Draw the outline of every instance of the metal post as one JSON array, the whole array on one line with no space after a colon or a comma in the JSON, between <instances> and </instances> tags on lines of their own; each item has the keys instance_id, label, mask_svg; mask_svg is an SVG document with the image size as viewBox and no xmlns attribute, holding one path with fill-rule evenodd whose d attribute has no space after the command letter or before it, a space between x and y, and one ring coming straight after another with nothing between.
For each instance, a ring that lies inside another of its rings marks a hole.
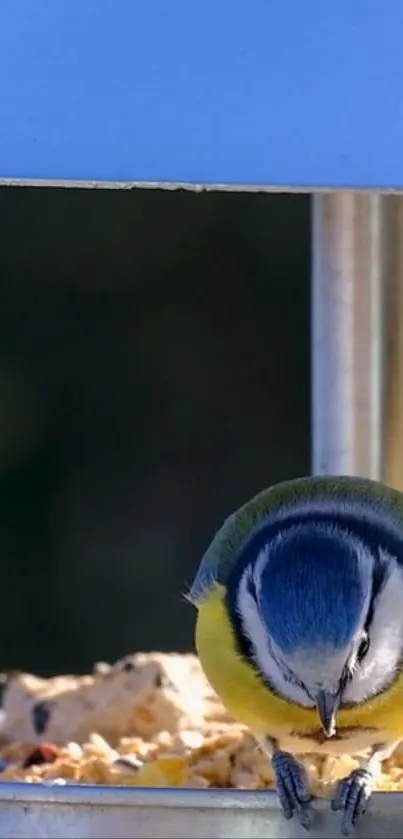
<instances>
[{"instance_id":1,"label":"metal post","mask_svg":"<svg viewBox=\"0 0 403 839\"><path fill-rule=\"evenodd\" d=\"M387 219L388 231L389 271L385 282L384 305L385 328L384 401L383 466L383 478L385 482L403 491L403 196L398 196L390 196L386 199L390 208Z\"/></svg>"},{"instance_id":2,"label":"metal post","mask_svg":"<svg viewBox=\"0 0 403 839\"><path fill-rule=\"evenodd\" d=\"M313 474L331 473L360 475L383 480L403 490L403 245L399 245L399 232L403 230L402 198L369 193L339 192L313 196L312 370L312 396Z\"/></svg>"}]
</instances>

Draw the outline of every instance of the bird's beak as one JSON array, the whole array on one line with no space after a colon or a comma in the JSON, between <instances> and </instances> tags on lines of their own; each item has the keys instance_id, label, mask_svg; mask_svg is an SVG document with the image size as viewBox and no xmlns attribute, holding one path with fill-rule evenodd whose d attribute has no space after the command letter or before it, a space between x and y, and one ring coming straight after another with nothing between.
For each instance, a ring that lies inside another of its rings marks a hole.
<instances>
[{"instance_id":1,"label":"bird's beak","mask_svg":"<svg viewBox=\"0 0 403 839\"><path fill-rule=\"evenodd\" d=\"M316 695L316 705L322 727L326 737L330 738L336 733L336 715L340 702L340 696L337 694L333 694L321 690Z\"/></svg>"}]
</instances>

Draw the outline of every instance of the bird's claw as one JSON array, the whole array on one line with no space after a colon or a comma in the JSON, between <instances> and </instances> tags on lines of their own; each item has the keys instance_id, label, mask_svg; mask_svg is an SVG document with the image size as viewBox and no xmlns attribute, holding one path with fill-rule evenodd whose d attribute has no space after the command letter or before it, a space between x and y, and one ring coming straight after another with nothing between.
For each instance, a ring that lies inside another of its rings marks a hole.
<instances>
[{"instance_id":1,"label":"bird's claw","mask_svg":"<svg viewBox=\"0 0 403 839\"><path fill-rule=\"evenodd\" d=\"M309 804L312 796L309 790L308 780L304 767L296 761L294 757L286 752L280 751L276 751L272 758L272 764L276 778L276 786L279 799L285 819L289 819L295 814L303 827L307 830L311 827L312 821L312 814Z\"/></svg>"},{"instance_id":2,"label":"bird's claw","mask_svg":"<svg viewBox=\"0 0 403 839\"><path fill-rule=\"evenodd\" d=\"M348 836L354 832L354 828L359 817L365 813L372 793L373 781L373 774L369 769L362 767L354 771L347 777L340 782L336 795L331 804L332 810L336 811L343 810L342 822L341 826L343 835Z\"/></svg>"}]
</instances>

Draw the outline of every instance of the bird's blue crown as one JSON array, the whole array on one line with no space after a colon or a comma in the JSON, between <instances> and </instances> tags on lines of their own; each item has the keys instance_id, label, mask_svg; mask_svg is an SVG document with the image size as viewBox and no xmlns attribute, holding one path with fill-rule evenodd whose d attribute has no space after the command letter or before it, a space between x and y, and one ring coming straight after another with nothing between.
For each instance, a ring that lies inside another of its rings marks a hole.
<instances>
[{"instance_id":1,"label":"bird's blue crown","mask_svg":"<svg viewBox=\"0 0 403 839\"><path fill-rule=\"evenodd\" d=\"M260 584L260 607L261 615L274 642L286 653L317 648L339 649L344 647L356 631L371 592L373 565L373 556L369 547L355 535L339 526L323 522L308 522L286 529L267 545L267 560L262 566Z\"/></svg>"}]
</instances>

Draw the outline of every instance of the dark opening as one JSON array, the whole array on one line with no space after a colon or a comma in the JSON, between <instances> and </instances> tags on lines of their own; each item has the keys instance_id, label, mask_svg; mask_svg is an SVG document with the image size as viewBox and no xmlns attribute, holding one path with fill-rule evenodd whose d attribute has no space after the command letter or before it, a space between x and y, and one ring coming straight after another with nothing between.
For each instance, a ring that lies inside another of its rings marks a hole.
<instances>
[{"instance_id":1,"label":"dark opening","mask_svg":"<svg viewBox=\"0 0 403 839\"><path fill-rule=\"evenodd\" d=\"M41 673L87 670L95 660L111 660L140 649L192 649L193 611L183 598L205 548L227 514L271 482L309 472L309 333L310 209L308 196L142 191L127 192L5 187L0 189L1 248L0 319L0 548L2 579L0 633L3 639L0 669L16 667Z\"/></svg>"}]
</instances>

